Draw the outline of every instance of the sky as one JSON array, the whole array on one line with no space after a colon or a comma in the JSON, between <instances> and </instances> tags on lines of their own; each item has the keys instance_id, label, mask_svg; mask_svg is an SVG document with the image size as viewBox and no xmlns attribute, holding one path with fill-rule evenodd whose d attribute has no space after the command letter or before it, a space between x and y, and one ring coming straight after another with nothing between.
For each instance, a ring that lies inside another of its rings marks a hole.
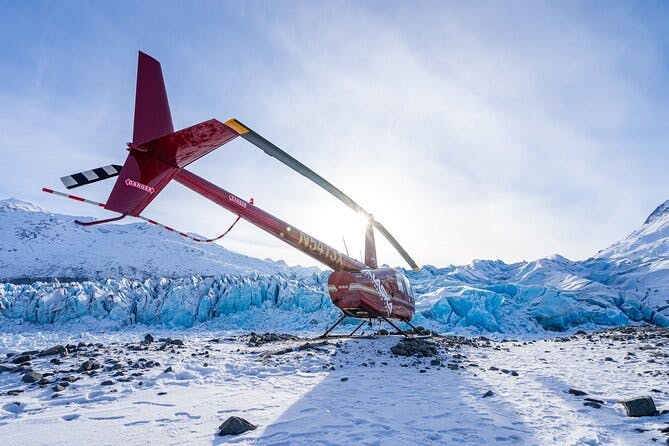
<instances>
[{"instance_id":1,"label":"sky","mask_svg":"<svg viewBox=\"0 0 669 446\"><path fill-rule=\"evenodd\" d=\"M42 193L42 186L61 189L59 176L125 160L125 143L131 139L137 51L144 51L161 61L175 128L183 128L211 118L237 118L341 188L375 216L421 265L467 264L475 259L529 260L557 254L573 259L586 259L638 227L655 207L669 198L669 86L669 4L659 1L350 2L228 1L0 1L0 198L16 197L58 213L110 217L104 211ZM345 239L351 255L358 258L363 247L364 221L327 193L239 138L189 166L194 172L245 198L254 197L257 205L336 248L343 249ZM224 231L235 217L173 181L143 214L181 230L212 236ZM290 264L313 265L314 261L247 223L240 223L220 244L226 248L261 258L284 259ZM114 182L110 180L76 190L76 194L104 203ZM401 258L377 233L378 257L382 263L406 267Z\"/></svg>"}]
</instances>

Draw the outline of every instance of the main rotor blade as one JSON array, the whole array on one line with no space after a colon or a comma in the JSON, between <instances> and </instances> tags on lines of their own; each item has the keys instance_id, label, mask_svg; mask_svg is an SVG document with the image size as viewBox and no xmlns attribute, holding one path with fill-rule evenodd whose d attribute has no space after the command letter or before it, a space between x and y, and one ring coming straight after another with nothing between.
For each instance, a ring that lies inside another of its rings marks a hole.
<instances>
[{"instance_id":1,"label":"main rotor blade","mask_svg":"<svg viewBox=\"0 0 669 446\"><path fill-rule=\"evenodd\" d=\"M399 243L387 230L380 222L374 220L373 223L376 228L388 241L398 252L410 266L414 270L420 269L416 263L403 248Z\"/></svg>"},{"instance_id":2,"label":"main rotor blade","mask_svg":"<svg viewBox=\"0 0 669 446\"><path fill-rule=\"evenodd\" d=\"M324 189L337 198L353 210L362 214L373 221L374 225L408 263L414 269L418 269L417 265L394 237L387 231L383 225L373 219L372 214L368 212L347 195L338 188L293 157L245 125L235 119L231 119L225 123L235 130L245 139L260 149L268 155L275 158L292 169L309 179Z\"/></svg>"},{"instance_id":3,"label":"main rotor blade","mask_svg":"<svg viewBox=\"0 0 669 446\"><path fill-rule=\"evenodd\" d=\"M268 155L275 158L281 162L317 184L355 211L363 214L368 217L372 215L364 209L352 199L335 186L293 157L251 129L235 120L246 132L241 134L242 137L260 149ZM240 127L234 130L240 131Z\"/></svg>"}]
</instances>

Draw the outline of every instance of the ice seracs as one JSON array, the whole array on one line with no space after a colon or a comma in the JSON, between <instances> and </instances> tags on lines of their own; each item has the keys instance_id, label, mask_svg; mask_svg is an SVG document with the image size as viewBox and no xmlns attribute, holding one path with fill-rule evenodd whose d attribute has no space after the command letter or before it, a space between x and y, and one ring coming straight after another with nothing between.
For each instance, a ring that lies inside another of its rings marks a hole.
<instances>
[{"instance_id":1,"label":"ice seracs","mask_svg":"<svg viewBox=\"0 0 669 446\"><path fill-rule=\"evenodd\" d=\"M0 315L8 320L47 324L81 321L97 325L118 326L137 324L189 327L203 323L222 328L252 331L317 332L338 317L326 291L326 273L315 268L286 267L285 263L255 259L225 250L221 246L196 244L142 223L83 228L73 224L74 217L48 213L33 205L15 200L0 201L0 222L7 230L0 234L0 280L8 283L0 284ZM477 260L466 266L430 267L406 272L417 295L415 323L436 331L461 331L473 333L536 333L621 326L643 322L669 327L669 212L656 210L639 229L589 260L573 261L558 255L529 262L507 264L500 260ZM36 282L34 278L61 278Z\"/></svg>"}]
</instances>

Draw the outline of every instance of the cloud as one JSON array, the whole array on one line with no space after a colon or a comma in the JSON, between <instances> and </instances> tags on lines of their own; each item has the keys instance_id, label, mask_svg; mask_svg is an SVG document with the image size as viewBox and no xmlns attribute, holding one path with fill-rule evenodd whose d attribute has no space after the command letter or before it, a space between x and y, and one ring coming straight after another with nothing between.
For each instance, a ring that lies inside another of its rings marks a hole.
<instances>
[{"instance_id":1,"label":"cloud","mask_svg":"<svg viewBox=\"0 0 669 446\"><path fill-rule=\"evenodd\" d=\"M3 132L0 192L71 213L96 213L39 197L39 188L69 172L124 159L123 145L131 133L135 50L146 49L162 61L176 127L183 127L211 117L237 117L336 184L367 208L394 234L419 263L465 263L474 258L530 259L558 252L572 258L587 257L631 230L667 195L666 163L667 67L661 41L667 30L657 11L618 5L568 2L392 3L307 2L280 5L258 2L238 8L206 3L197 8L184 4L154 12L152 6L68 11L71 30L86 31L86 40L65 38L64 15L57 8L34 19L36 31L21 52L7 54L0 96L0 128ZM243 197L254 196L262 207L341 250L343 235L354 255L362 249L363 224L334 198L240 140L193 164L192 170ZM147 210L148 215L181 229L212 235L228 226L230 214L176 184L169 187ZM310 260L249 225L240 225L222 244L251 255L306 263ZM103 202L111 185L99 184L81 193ZM395 265L403 260L381 241L379 259Z\"/></svg>"}]
</instances>

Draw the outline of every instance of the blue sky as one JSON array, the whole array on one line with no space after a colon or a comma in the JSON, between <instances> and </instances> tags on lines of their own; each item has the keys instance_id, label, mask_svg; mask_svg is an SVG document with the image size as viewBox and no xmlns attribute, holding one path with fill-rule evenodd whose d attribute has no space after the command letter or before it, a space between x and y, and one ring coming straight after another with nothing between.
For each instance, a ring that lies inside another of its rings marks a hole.
<instances>
[{"instance_id":1,"label":"blue sky","mask_svg":"<svg viewBox=\"0 0 669 446\"><path fill-rule=\"evenodd\" d=\"M131 139L137 49L161 60L176 129L214 117L240 119L326 177L375 214L421 264L467 263L476 258L527 260L558 253L574 259L589 257L638 226L655 206L669 198L669 119L669 8L665 2L113 2L20 2L0 0L0 154L0 197L24 198L56 212L103 216L99 211L40 193L41 186L59 187L59 176L125 159L125 142ZM243 141L237 141L192 165L193 171L244 197L255 197L258 205L339 249L343 235L354 255L362 248L362 222L335 199ZM226 228L234 217L174 183L144 213L174 227L211 236ZM259 257L284 258L290 263L312 264L310 259L245 223L222 242L225 247ZM107 181L76 193L104 202L112 184ZM396 266L403 263L389 246L379 242L380 259Z\"/></svg>"}]
</instances>

